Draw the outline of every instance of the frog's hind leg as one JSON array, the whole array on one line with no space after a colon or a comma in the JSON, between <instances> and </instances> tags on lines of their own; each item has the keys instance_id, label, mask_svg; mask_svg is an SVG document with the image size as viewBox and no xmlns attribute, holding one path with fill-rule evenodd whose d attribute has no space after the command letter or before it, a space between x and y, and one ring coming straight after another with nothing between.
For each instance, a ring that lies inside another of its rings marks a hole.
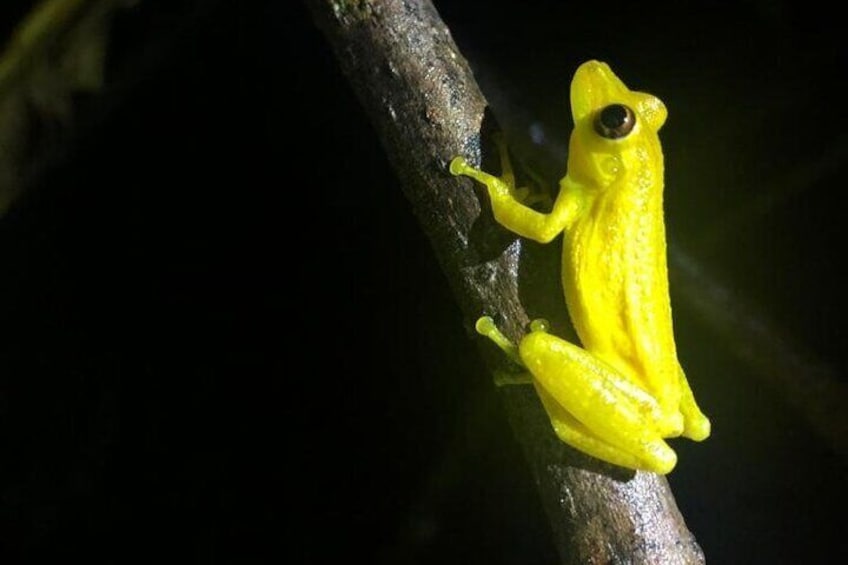
<instances>
[{"instance_id":1,"label":"frog's hind leg","mask_svg":"<svg viewBox=\"0 0 848 565\"><path fill-rule=\"evenodd\" d=\"M518 350L524 363L533 374L538 387L546 392L552 423L560 438L577 448L600 457L608 461L663 474L670 472L677 462L676 454L663 440L656 424L661 418L662 412L656 400L604 362L582 348L538 329L525 336Z\"/></svg>"},{"instance_id":2,"label":"frog's hind leg","mask_svg":"<svg viewBox=\"0 0 848 565\"><path fill-rule=\"evenodd\" d=\"M554 431L561 441L581 451L601 460L631 469L643 469L647 466L641 459L627 452L604 441L592 433L588 428L573 417L541 386L537 385L536 389L550 419Z\"/></svg>"}]
</instances>

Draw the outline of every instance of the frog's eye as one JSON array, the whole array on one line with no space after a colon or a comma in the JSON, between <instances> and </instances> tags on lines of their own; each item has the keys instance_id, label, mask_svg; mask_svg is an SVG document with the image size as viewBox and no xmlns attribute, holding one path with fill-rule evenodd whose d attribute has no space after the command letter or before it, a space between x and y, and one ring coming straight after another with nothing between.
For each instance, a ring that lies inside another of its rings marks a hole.
<instances>
[{"instance_id":1,"label":"frog's eye","mask_svg":"<svg viewBox=\"0 0 848 565\"><path fill-rule=\"evenodd\" d=\"M626 136L631 132L635 125L636 119L634 112L627 106L620 104L611 104L600 110L596 115L594 122L594 130L601 136L608 139L618 139Z\"/></svg>"}]
</instances>

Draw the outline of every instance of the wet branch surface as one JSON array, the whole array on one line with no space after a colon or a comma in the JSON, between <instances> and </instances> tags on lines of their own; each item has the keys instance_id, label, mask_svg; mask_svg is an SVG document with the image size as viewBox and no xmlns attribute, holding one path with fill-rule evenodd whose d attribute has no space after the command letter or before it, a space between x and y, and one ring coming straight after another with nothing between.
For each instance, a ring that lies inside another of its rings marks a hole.
<instances>
[{"instance_id":1,"label":"wet branch surface","mask_svg":"<svg viewBox=\"0 0 848 565\"><path fill-rule=\"evenodd\" d=\"M433 5L426 1L335 2L326 0L307 0L312 16L334 49L340 65L375 127L404 191L444 270L469 329L483 311L497 316L498 325L513 339L520 335L533 315L527 312L524 293L557 280L554 248L535 258L533 250L495 225L486 213L487 203L468 181L451 177L446 169L451 157L460 154L479 164L482 142L495 127L486 113L486 103L468 67ZM702 563L704 556L684 522L665 478L650 473L630 472L591 459L561 443L555 436L532 387L502 387L501 394L515 432L529 461L551 524L555 544L564 563ZM487 344L482 345L491 370L505 370L507 361Z\"/></svg>"}]
</instances>

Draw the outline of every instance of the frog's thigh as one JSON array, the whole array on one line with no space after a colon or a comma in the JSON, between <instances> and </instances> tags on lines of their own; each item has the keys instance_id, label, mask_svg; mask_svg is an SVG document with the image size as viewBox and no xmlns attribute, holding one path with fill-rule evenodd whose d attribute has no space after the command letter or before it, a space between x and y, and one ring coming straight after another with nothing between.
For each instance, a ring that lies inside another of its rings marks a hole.
<instances>
[{"instance_id":1,"label":"frog's thigh","mask_svg":"<svg viewBox=\"0 0 848 565\"><path fill-rule=\"evenodd\" d=\"M545 332L531 332L520 343L520 354L524 363L533 374L539 386L549 394L553 401L600 440L636 458L640 463L637 467L663 473L669 472L676 463L676 454L663 440L655 425L656 417L655 407L629 391L634 386L613 368L581 348Z\"/></svg>"},{"instance_id":2,"label":"frog's thigh","mask_svg":"<svg viewBox=\"0 0 848 565\"><path fill-rule=\"evenodd\" d=\"M613 464L632 469L644 469L647 465L637 457L596 437L595 435L560 406L552 396L543 388L537 385L536 389L548 415L556 435L565 443L581 451L599 459Z\"/></svg>"}]
</instances>

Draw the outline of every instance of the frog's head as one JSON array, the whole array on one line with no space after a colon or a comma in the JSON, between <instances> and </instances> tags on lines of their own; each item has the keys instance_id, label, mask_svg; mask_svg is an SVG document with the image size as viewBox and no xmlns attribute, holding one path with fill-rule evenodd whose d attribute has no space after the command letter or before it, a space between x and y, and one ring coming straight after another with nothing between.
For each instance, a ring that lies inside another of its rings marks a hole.
<instances>
[{"instance_id":1,"label":"frog's head","mask_svg":"<svg viewBox=\"0 0 848 565\"><path fill-rule=\"evenodd\" d=\"M597 61L588 61L579 67L573 78L570 95L574 129L570 142L568 175L587 186L607 186L615 180L628 165L634 149L645 148L661 153L657 133L667 117L667 111L662 101L650 94L632 91L615 75L607 64Z\"/></svg>"}]
</instances>

